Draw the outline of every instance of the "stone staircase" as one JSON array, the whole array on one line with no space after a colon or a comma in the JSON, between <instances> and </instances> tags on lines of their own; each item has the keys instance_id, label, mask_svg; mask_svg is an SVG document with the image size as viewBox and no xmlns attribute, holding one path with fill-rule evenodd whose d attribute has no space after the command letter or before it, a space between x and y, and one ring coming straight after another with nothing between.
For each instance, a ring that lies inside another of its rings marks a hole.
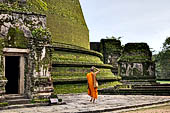
<instances>
[{"instance_id":1,"label":"stone staircase","mask_svg":"<svg viewBox=\"0 0 170 113\"><path fill-rule=\"evenodd\" d=\"M7 94L9 95L5 95L5 98L8 103L8 105L15 105L26 104L30 104L31 103L31 99L27 99L25 96L16 94Z\"/></svg>"},{"instance_id":2,"label":"stone staircase","mask_svg":"<svg viewBox=\"0 0 170 113\"><path fill-rule=\"evenodd\" d=\"M30 107L34 107L39 106L48 105L48 103L31 103L31 99L29 99L23 95L15 94L8 94L6 95L5 96L6 102L8 102L8 106L2 107L0 107L0 110L7 109L12 109L21 108Z\"/></svg>"},{"instance_id":3,"label":"stone staircase","mask_svg":"<svg viewBox=\"0 0 170 113\"><path fill-rule=\"evenodd\" d=\"M169 96L170 94L170 84L157 84L153 85L133 85L127 88L123 88L121 85L119 86L108 88L99 90L99 94L104 94L119 95L152 95L165 96Z\"/></svg>"}]
</instances>

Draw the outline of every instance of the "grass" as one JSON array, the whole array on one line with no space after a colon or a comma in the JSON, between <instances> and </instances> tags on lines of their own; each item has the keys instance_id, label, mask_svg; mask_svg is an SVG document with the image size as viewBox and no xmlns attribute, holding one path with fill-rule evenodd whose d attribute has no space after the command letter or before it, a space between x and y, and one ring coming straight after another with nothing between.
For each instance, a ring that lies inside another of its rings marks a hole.
<instances>
[{"instance_id":1,"label":"grass","mask_svg":"<svg viewBox=\"0 0 170 113\"><path fill-rule=\"evenodd\" d=\"M8 106L8 102L2 102L4 103L0 103L0 107Z\"/></svg>"},{"instance_id":2,"label":"grass","mask_svg":"<svg viewBox=\"0 0 170 113\"><path fill-rule=\"evenodd\" d=\"M49 99L32 99L31 103L44 103L49 102Z\"/></svg>"},{"instance_id":3,"label":"grass","mask_svg":"<svg viewBox=\"0 0 170 113\"><path fill-rule=\"evenodd\" d=\"M170 84L170 81L157 81L158 83L163 84Z\"/></svg>"},{"instance_id":4,"label":"grass","mask_svg":"<svg viewBox=\"0 0 170 113\"><path fill-rule=\"evenodd\" d=\"M87 92L88 88L87 90L87 84L85 83L81 83L83 84L71 84L57 85L54 86L54 90L55 94L62 94L77 93L82 93ZM100 87L98 89L106 88L111 87L118 85L120 85L120 83L118 82L106 82L108 83L104 83L98 86Z\"/></svg>"}]
</instances>

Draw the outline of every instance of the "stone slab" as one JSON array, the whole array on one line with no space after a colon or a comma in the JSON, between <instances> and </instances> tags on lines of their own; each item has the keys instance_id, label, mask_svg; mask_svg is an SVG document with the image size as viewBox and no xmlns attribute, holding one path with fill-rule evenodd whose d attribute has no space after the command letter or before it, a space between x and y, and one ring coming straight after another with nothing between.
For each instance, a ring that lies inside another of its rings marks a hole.
<instances>
[{"instance_id":1,"label":"stone slab","mask_svg":"<svg viewBox=\"0 0 170 113\"><path fill-rule=\"evenodd\" d=\"M16 109L4 110L0 111L0 113L31 113L29 112L36 113L65 113L69 112L67 113L73 112L71 113L78 112L82 113L93 112L108 112L115 111L123 109L128 109L137 107L141 107L151 105L160 104L168 102L170 102L170 96L159 96L141 95L99 95L99 96L95 104L89 102L90 98L87 94L83 93L85 94L72 94L58 95L58 97L63 99L64 103L65 102L67 103L64 105L60 105L46 106L40 107L26 108Z\"/></svg>"}]
</instances>

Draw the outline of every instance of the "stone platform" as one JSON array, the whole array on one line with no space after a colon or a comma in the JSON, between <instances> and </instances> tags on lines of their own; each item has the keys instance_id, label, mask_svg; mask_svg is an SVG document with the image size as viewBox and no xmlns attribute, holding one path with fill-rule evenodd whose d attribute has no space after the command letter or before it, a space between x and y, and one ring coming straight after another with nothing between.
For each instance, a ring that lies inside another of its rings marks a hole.
<instances>
[{"instance_id":1,"label":"stone platform","mask_svg":"<svg viewBox=\"0 0 170 113\"><path fill-rule=\"evenodd\" d=\"M152 85L118 85L114 87L105 88L105 89L98 90L99 94L103 94L116 95L153 95L157 96L155 95L160 96L170 96L170 84L162 84L156 83Z\"/></svg>"},{"instance_id":2,"label":"stone platform","mask_svg":"<svg viewBox=\"0 0 170 113\"><path fill-rule=\"evenodd\" d=\"M78 112L82 113L93 112L99 113L97 112L118 112L119 110L123 110L132 108L141 107L158 104L162 104L165 103L170 102L170 96L155 96L137 95L99 95L98 99L95 104L89 102L89 98L90 99L88 95L84 93L85 94L71 94L59 95L59 98L61 98L68 104L64 105L58 105L48 106L38 107L26 108L18 109L4 110L0 111L0 113L42 113L63 113Z\"/></svg>"}]
</instances>

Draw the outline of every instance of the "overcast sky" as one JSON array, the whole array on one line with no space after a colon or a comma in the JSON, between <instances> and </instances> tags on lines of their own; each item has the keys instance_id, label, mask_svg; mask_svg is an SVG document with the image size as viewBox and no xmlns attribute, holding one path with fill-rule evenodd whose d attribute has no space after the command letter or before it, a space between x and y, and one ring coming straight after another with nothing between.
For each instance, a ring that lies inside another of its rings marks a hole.
<instances>
[{"instance_id":1,"label":"overcast sky","mask_svg":"<svg viewBox=\"0 0 170 113\"><path fill-rule=\"evenodd\" d=\"M146 42L153 50L160 51L162 46L162 43L165 41L166 37L170 36L170 0L80 0L85 19L90 32L90 41L93 42L99 42L101 38L105 38L106 36L110 37L113 36L118 37L122 37L121 41L123 45L129 42Z\"/></svg>"}]
</instances>

